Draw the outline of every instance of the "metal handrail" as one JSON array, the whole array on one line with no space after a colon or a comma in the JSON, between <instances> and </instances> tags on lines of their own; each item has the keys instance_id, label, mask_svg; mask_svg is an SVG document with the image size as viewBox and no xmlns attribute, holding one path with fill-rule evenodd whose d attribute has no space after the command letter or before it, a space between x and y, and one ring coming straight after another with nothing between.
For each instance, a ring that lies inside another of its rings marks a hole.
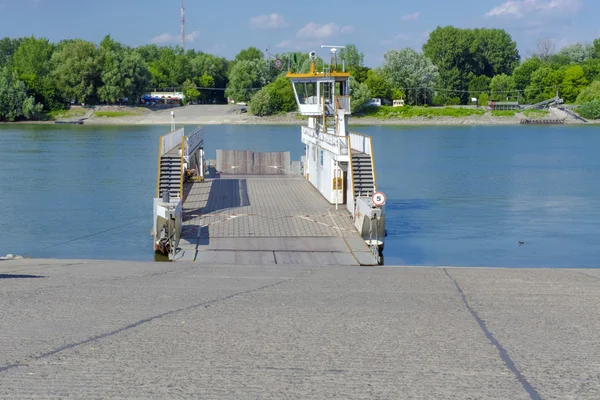
<instances>
[{"instance_id":1,"label":"metal handrail","mask_svg":"<svg viewBox=\"0 0 600 400\"><path fill-rule=\"evenodd\" d=\"M162 137L162 135L159 139L158 163L157 181L156 188L156 198L160 197L159 196L160 179L161 175L161 162L163 153L162 152L162 144L163 142Z\"/></svg>"},{"instance_id":2,"label":"metal handrail","mask_svg":"<svg viewBox=\"0 0 600 400\"><path fill-rule=\"evenodd\" d=\"M183 136L181 140L181 147L180 168L180 185L179 196L182 200L183 198L183 184L184 170L184 166L185 148L186 136Z\"/></svg>"}]
</instances>

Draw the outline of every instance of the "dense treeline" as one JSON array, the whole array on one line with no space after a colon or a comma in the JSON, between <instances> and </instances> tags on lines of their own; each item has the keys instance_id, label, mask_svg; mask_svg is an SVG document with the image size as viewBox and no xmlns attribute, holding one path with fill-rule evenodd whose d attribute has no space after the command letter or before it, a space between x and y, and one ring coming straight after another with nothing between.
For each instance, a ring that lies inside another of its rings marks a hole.
<instances>
[{"instance_id":1,"label":"dense treeline","mask_svg":"<svg viewBox=\"0 0 600 400\"><path fill-rule=\"evenodd\" d=\"M226 103L226 97L250 103L251 111L258 116L294 110L296 106L291 85L282 75L288 70L307 72L311 66L307 53L288 53L275 56L283 59L284 69L275 69L272 59L266 59L261 51L253 47L243 50L232 60L193 50L184 51L180 48L149 45L133 48L118 43L108 36L99 45L81 40L67 40L54 44L43 38L0 39L0 121L34 118L43 112L61 110L73 101L88 104L138 103L142 95L154 88L169 88L183 91L187 101ZM449 105L470 104L472 98L478 99L479 104L487 104L488 100L534 103L549 99L558 94L567 103L579 103L578 111L587 118L600 118L600 38L590 44L574 44L553 52L552 42L546 39L539 41L537 54L522 60L511 36L502 29L463 29L447 26L434 30L420 52L410 48L394 49L386 52L381 66L372 70L364 66L363 56L353 44L339 52L351 74L351 90L353 110L358 111L368 99L375 97L387 100L403 98L410 105ZM318 57L317 68L322 69L326 63Z\"/></svg>"}]
</instances>

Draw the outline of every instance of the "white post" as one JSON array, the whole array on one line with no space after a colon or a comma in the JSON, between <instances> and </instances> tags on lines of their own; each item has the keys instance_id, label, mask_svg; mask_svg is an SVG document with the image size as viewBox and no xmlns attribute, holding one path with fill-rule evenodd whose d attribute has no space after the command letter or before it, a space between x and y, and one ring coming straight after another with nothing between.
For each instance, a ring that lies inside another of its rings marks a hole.
<instances>
[{"instance_id":1,"label":"white post","mask_svg":"<svg viewBox=\"0 0 600 400\"><path fill-rule=\"evenodd\" d=\"M174 132L175 130L175 115L174 111L171 111L171 132Z\"/></svg>"},{"instance_id":2,"label":"white post","mask_svg":"<svg viewBox=\"0 0 600 400\"><path fill-rule=\"evenodd\" d=\"M336 211L338 210L339 198L339 193L338 180L338 175L340 171L339 168L339 164L337 158L336 159L336 171L334 175L335 175L335 181L336 187L335 185L336 191Z\"/></svg>"}]
</instances>

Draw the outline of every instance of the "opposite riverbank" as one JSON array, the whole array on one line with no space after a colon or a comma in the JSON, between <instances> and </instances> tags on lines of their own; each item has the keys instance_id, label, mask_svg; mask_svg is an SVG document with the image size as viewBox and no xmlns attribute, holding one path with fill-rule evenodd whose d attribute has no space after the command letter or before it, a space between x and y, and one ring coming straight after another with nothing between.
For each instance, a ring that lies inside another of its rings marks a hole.
<instances>
[{"instance_id":1,"label":"opposite riverbank","mask_svg":"<svg viewBox=\"0 0 600 400\"><path fill-rule=\"evenodd\" d=\"M93 111L86 114L85 109L74 108L63 121L74 121L81 118L85 125L167 125L171 123L171 112L175 113L175 120L177 124L193 125L305 125L306 119L294 112L263 117L258 117L241 111L246 107L230 105L188 105L188 106L159 110L140 108L112 106L105 106L95 107ZM463 116L417 116L410 118L399 117L395 116L384 118L369 116L351 116L351 125L445 125L451 126L460 125L520 125L522 120L529 117L520 112L513 115L501 116L495 116L488 110L479 114ZM556 108L551 108L544 118L553 119L564 119L565 124L583 124L585 123ZM57 121L25 121L18 124L53 124ZM600 123L600 120L587 122L592 124Z\"/></svg>"}]
</instances>

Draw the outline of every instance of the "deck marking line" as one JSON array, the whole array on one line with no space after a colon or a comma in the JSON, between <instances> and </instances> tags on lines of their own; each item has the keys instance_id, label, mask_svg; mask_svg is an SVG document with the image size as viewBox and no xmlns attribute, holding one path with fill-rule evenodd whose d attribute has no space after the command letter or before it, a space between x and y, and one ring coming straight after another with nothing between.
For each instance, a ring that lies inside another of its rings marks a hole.
<instances>
[{"instance_id":1,"label":"deck marking line","mask_svg":"<svg viewBox=\"0 0 600 400\"><path fill-rule=\"evenodd\" d=\"M314 222L321 225L326 226L331 228L345 231L349 231L349 230L335 226L329 225L319 221L315 220L302 216L296 216L299 218L309 221Z\"/></svg>"},{"instance_id":2,"label":"deck marking line","mask_svg":"<svg viewBox=\"0 0 600 400\"><path fill-rule=\"evenodd\" d=\"M449 278L454 284L462 299L463 303L487 338L497 349L501 358L504 362L506 366L515 376L532 400L544 400L537 391L527 380L521 373L515 365L509 354L493 335L486 325L485 321L483 321L469 303L464 292L458 283L449 273L445 267L444 271Z\"/></svg>"}]
</instances>

